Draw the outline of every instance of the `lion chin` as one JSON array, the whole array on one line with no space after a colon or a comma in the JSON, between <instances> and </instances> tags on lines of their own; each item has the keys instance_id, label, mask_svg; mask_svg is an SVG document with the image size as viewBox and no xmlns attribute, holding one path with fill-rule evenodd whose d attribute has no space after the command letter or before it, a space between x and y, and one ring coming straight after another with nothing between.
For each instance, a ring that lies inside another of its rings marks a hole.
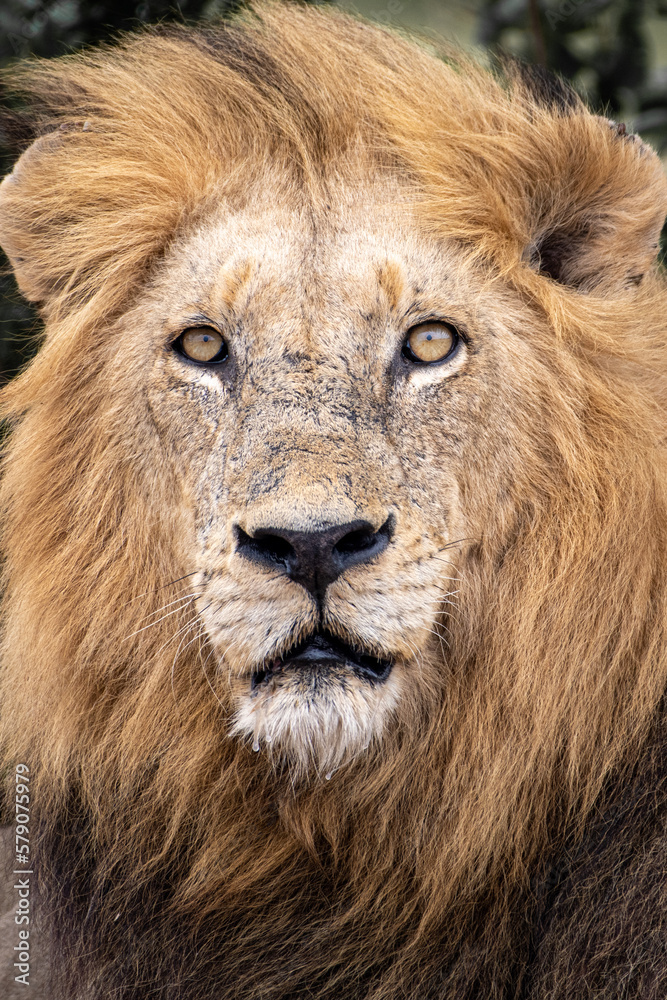
<instances>
[{"instance_id":1,"label":"lion chin","mask_svg":"<svg viewBox=\"0 0 667 1000\"><path fill-rule=\"evenodd\" d=\"M361 643L350 644L326 632L317 632L307 636L278 656L266 660L254 669L246 689L236 693L237 709L230 735L250 737L255 752L265 743L271 755L283 761L303 777L314 769L329 779L334 770L360 752L368 750L372 740L379 739L388 716L396 706L401 692L400 668L396 668L391 658L380 658L363 649Z\"/></svg>"}]
</instances>

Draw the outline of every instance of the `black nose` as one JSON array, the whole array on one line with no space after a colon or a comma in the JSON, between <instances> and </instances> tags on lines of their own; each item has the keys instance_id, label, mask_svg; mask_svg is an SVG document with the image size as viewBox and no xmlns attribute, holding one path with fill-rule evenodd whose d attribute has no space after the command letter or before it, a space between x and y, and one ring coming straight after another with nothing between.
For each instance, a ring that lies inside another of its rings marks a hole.
<instances>
[{"instance_id":1,"label":"black nose","mask_svg":"<svg viewBox=\"0 0 667 1000\"><path fill-rule=\"evenodd\" d=\"M376 556L386 548L393 534L394 520L391 515L376 532L369 522L360 520L314 532L295 531L272 528L256 528L251 536L237 525L235 529L238 554L250 560L282 570L293 580L308 590L318 599L322 598L328 585L351 566L368 561Z\"/></svg>"}]
</instances>

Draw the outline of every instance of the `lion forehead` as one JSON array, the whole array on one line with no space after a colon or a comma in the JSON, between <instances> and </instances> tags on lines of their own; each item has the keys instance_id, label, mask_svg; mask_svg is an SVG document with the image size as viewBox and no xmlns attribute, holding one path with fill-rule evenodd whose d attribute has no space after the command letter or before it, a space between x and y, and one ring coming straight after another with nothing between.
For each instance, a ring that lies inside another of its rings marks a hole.
<instances>
[{"instance_id":1,"label":"lion forehead","mask_svg":"<svg viewBox=\"0 0 667 1000\"><path fill-rule=\"evenodd\" d=\"M462 275L457 255L444 239L431 239L420 230L408 189L401 191L394 179L362 183L361 178L352 193L344 187L330 191L328 203L317 211L306 199L276 205L275 199L253 199L250 207L234 208L225 200L193 234L180 240L166 260L156 283L152 307L157 313L155 326L169 324L176 328L186 315L203 311L229 325L243 321L247 330L251 327L257 354L265 357L276 351L289 363L288 348L314 354L340 345L349 353L367 346L367 317L392 315L394 322L405 325L406 318L456 301L458 277L469 310L473 295L469 275ZM388 334L387 326L378 332Z\"/></svg>"}]
</instances>

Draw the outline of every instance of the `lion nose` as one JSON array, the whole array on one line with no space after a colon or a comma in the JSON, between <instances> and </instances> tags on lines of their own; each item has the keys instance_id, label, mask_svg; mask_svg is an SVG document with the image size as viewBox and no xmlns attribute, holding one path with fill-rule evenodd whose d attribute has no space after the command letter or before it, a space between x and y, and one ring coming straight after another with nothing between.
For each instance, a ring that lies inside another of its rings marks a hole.
<instances>
[{"instance_id":1,"label":"lion nose","mask_svg":"<svg viewBox=\"0 0 667 1000\"><path fill-rule=\"evenodd\" d=\"M359 520L313 532L271 528L255 528L251 536L237 525L235 529L237 553L249 560L281 570L319 599L323 598L326 587L351 566L371 560L386 548L393 534L394 524L391 515L376 532L368 521Z\"/></svg>"}]
</instances>

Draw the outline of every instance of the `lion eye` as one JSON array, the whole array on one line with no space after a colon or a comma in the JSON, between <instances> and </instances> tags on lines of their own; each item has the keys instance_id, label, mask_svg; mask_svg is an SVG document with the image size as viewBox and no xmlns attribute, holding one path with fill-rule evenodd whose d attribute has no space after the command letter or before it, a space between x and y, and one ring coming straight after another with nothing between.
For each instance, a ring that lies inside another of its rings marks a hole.
<instances>
[{"instance_id":1,"label":"lion eye","mask_svg":"<svg viewBox=\"0 0 667 1000\"><path fill-rule=\"evenodd\" d=\"M223 338L213 327L194 327L183 332L176 342L177 350L189 359L203 363L217 363L223 361L227 358L227 348Z\"/></svg>"},{"instance_id":2,"label":"lion eye","mask_svg":"<svg viewBox=\"0 0 667 1000\"><path fill-rule=\"evenodd\" d=\"M458 333L454 327L442 322L426 322L417 325L410 330L403 348L403 354L410 360L423 363L435 363L443 360L453 353L459 341Z\"/></svg>"}]
</instances>

